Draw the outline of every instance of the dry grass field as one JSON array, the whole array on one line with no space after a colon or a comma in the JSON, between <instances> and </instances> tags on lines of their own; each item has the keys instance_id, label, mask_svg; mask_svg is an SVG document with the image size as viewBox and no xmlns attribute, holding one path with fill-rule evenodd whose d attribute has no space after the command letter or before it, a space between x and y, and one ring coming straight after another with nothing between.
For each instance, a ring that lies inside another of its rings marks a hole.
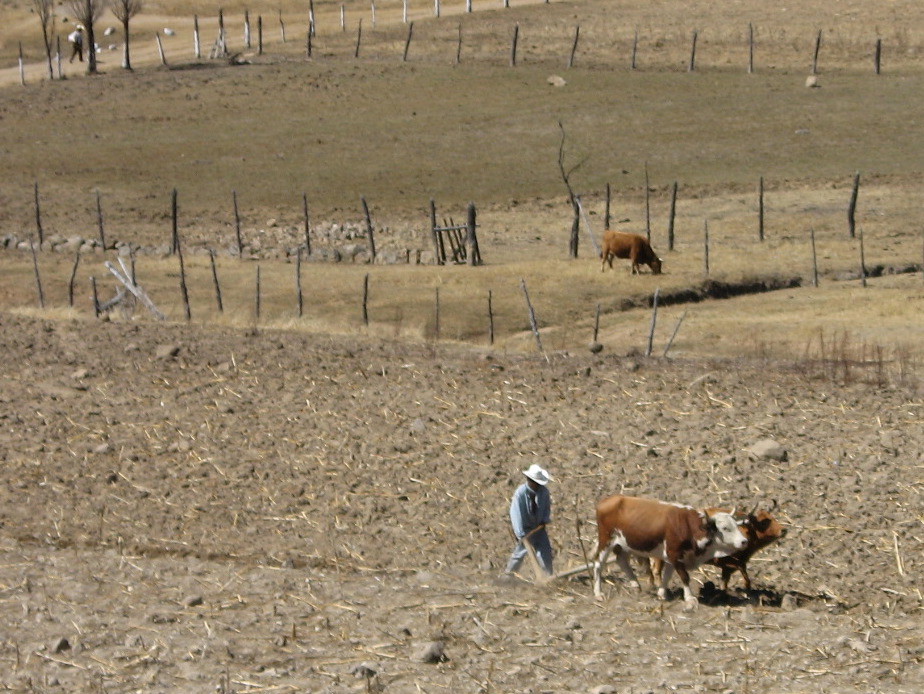
<instances>
[{"instance_id":1,"label":"dry grass field","mask_svg":"<svg viewBox=\"0 0 924 694\"><path fill-rule=\"evenodd\" d=\"M316 2L318 32L306 57L307 2L222 3L233 61L193 56L192 15L198 13L206 55L217 35L216 3L148 2L133 23L133 73L105 45L96 77L65 61L62 80L47 80L37 22L26 0L0 0L0 490L0 691L576 692L919 692L924 684L920 587L924 346L924 5L909 0L782 3L680 1L475 2L467 15L462 1L410 4L414 28L406 62L401 2L364 2ZM605 603L594 602L584 577L543 586L495 581L508 549L505 506L521 469L535 461L557 474L554 544L562 567L580 563L592 535L593 499L619 490L701 505L775 503L791 534L755 562L756 592L704 593L699 612L629 593L614 571ZM592 244L604 231L606 185L612 188L612 228L650 235L666 272L631 276L625 260L603 273ZM477 206L482 266L431 263L430 199L440 220L462 221L469 201ZM138 282L168 318L161 324L138 303L94 319L90 278L105 302L119 289L103 262L133 261ZM568 258L571 209L559 167L559 155L587 211L578 258ZM179 258L169 253L174 188L191 317L186 322ZM754 461L747 449L760 438L777 438L790 452L785 461ZM303 195L309 203L312 255L300 263L303 315L297 311L296 254L304 242ZM264 18L264 52L243 46L243 11ZM369 263L362 198L369 204L380 262ZM420 646L439 641L447 648L445 662L419 662ZM673 249L668 248L668 217L673 183L678 185ZM106 250L82 242L97 239L97 195L105 219ZM849 236L847 211L857 173L856 237ZM535 310L544 356L531 330L523 285ZM758 185L763 179L765 238L758 239ZM806 87L819 30L818 87ZM244 254L238 254L232 197L237 194ZM218 310L209 251L214 251L223 304ZM755 35L754 74L747 74L749 23ZM882 40L882 74L872 70L876 39ZM168 65L160 65L153 34L163 38ZM57 4L57 33L72 24ZM510 64L514 28L519 37L516 67ZM32 258L40 221L46 243ZM335 250L356 260L324 261ZM580 25L574 65L567 61Z\"/></svg>"}]
</instances>

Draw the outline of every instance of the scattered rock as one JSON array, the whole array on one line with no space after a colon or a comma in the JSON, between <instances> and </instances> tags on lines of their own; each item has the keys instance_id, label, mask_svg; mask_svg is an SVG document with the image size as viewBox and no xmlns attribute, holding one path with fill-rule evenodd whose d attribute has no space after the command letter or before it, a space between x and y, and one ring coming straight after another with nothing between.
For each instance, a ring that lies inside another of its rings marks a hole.
<instances>
[{"instance_id":1,"label":"scattered rock","mask_svg":"<svg viewBox=\"0 0 924 694\"><path fill-rule=\"evenodd\" d=\"M71 645L69 641L66 637L60 637L54 641L51 645L49 650L53 653L57 654L70 649Z\"/></svg>"},{"instance_id":2,"label":"scattered rock","mask_svg":"<svg viewBox=\"0 0 924 694\"><path fill-rule=\"evenodd\" d=\"M617 690L614 686L610 685L600 685L589 690L590 694L616 694Z\"/></svg>"},{"instance_id":3,"label":"scattered rock","mask_svg":"<svg viewBox=\"0 0 924 694\"><path fill-rule=\"evenodd\" d=\"M159 345L155 351L155 358L158 360L174 359L180 352L180 346L175 344L168 344L166 345Z\"/></svg>"},{"instance_id":4,"label":"scattered rock","mask_svg":"<svg viewBox=\"0 0 924 694\"><path fill-rule=\"evenodd\" d=\"M805 85L808 88L818 88L821 86L819 85L817 75L810 75L806 78Z\"/></svg>"},{"instance_id":5,"label":"scattered rock","mask_svg":"<svg viewBox=\"0 0 924 694\"><path fill-rule=\"evenodd\" d=\"M448 661L448 659L445 653L445 644L439 640L422 645L413 656L413 660L423 663L432 664Z\"/></svg>"},{"instance_id":6,"label":"scattered rock","mask_svg":"<svg viewBox=\"0 0 924 694\"><path fill-rule=\"evenodd\" d=\"M758 460L773 460L781 462L787 460L788 456L788 452L783 446L773 439L762 439L753 444L748 450L751 457Z\"/></svg>"},{"instance_id":7,"label":"scattered rock","mask_svg":"<svg viewBox=\"0 0 924 694\"><path fill-rule=\"evenodd\" d=\"M183 602L185 607L194 607L202 605L204 601L203 597L199 595L190 595L185 598Z\"/></svg>"},{"instance_id":8,"label":"scattered rock","mask_svg":"<svg viewBox=\"0 0 924 694\"><path fill-rule=\"evenodd\" d=\"M104 455L113 452L113 446L108 442L104 442L94 447L92 450L93 453L99 455Z\"/></svg>"},{"instance_id":9,"label":"scattered rock","mask_svg":"<svg viewBox=\"0 0 924 694\"><path fill-rule=\"evenodd\" d=\"M350 670L350 674L357 678L370 679L378 674L378 665L372 663L364 662L353 666Z\"/></svg>"},{"instance_id":10,"label":"scattered rock","mask_svg":"<svg viewBox=\"0 0 924 694\"><path fill-rule=\"evenodd\" d=\"M566 80L560 76L556 75L552 75L547 78L547 83L553 86L558 87L562 87L566 85Z\"/></svg>"},{"instance_id":11,"label":"scattered rock","mask_svg":"<svg viewBox=\"0 0 924 694\"><path fill-rule=\"evenodd\" d=\"M782 610L790 611L794 610L798 608L798 602L795 596L791 594L786 594L782 597L780 606Z\"/></svg>"},{"instance_id":12,"label":"scattered rock","mask_svg":"<svg viewBox=\"0 0 924 694\"><path fill-rule=\"evenodd\" d=\"M597 342L593 342L589 345L589 349L591 353L596 354L600 353L604 347L602 343Z\"/></svg>"}]
</instances>

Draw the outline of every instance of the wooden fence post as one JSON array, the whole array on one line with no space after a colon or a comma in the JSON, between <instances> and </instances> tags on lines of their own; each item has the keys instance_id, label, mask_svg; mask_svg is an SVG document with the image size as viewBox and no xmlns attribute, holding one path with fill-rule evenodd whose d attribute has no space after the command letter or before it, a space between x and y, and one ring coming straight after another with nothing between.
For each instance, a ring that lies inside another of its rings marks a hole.
<instances>
[{"instance_id":1,"label":"wooden fence post","mask_svg":"<svg viewBox=\"0 0 924 694\"><path fill-rule=\"evenodd\" d=\"M514 28L511 45L511 56L510 61L511 67L516 67L516 60L517 46L519 31L519 25L520 24L516 23Z\"/></svg>"},{"instance_id":2,"label":"wooden fence post","mask_svg":"<svg viewBox=\"0 0 924 694\"><path fill-rule=\"evenodd\" d=\"M44 240L44 233L41 216L41 212L39 190L39 185L36 180L34 183L34 208L37 234L40 248Z\"/></svg>"},{"instance_id":3,"label":"wooden fence post","mask_svg":"<svg viewBox=\"0 0 924 694\"><path fill-rule=\"evenodd\" d=\"M605 205L604 228L605 231L610 229L611 221L611 185L607 181L605 191Z\"/></svg>"},{"instance_id":4,"label":"wooden fence post","mask_svg":"<svg viewBox=\"0 0 924 694\"><path fill-rule=\"evenodd\" d=\"M249 14L249 10L245 8L244 17L244 41L245 45L248 49L252 48L252 41L251 26Z\"/></svg>"},{"instance_id":5,"label":"wooden fence post","mask_svg":"<svg viewBox=\"0 0 924 694\"><path fill-rule=\"evenodd\" d=\"M278 16L280 27L280 32L281 42L286 44L286 37L285 24L281 8L280 8L278 12ZM374 16L374 3L373 5L373 18Z\"/></svg>"},{"instance_id":6,"label":"wooden fence post","mask_svg":"<svg viewBox=\"0 0 924 694\"><path fill-rule=\"evenodd\" d=\"M193 27L194 49L194 54L196 59L201 59L201 46L199 24L198 16L197 13L194 17Z\"/></svg>"},{"instance_id":7,"label":"wooden fence post","mask_svg":"<svg viewBox=\"0 0 924 694\"><path fill-rule=\"evenodd\" d=\"M305 245L306 253L309 257L312 251L311 247L310 230L310 221L307 194L303 192L303 213L304 225Z\"/></svg>"},{"instance_id":8,"label":"wooden fence post","mask_svg":"<svg viewBox=\"0 0 924 694\"><path fill-rule=\"evenodd\" d=\"M595 343L598 341L599 328L601 308L601 304L598 302L596 305L594 325L592 342Z\"/></svg>"},{"instance_id":9,"label":"wooden fence post","mask_svg":"<svg viewBox=\"0 0 924 694\"><path fill-rule=\"evenodd\" d=\"M440 340L440 333L441 329L440 322L440 299L439 288L438 285L435 289L435 336L435 340L438 341Z\"/></svg>"},{"instance_id":10,"label":"wooden fence post","mask_svg":"<svg viewBox=\"0 0 924 694\"><path fill-rule=\"evenodd\" d=\"M470 202L467 209L467 257L469 266L481 265L482 261L477 236L476 208L474 203Z\"/></svg>"},{"instance_id":11,"label":"wooden fence post","mask_svg":"<svg viewBox=\"0 0 924 694\"><path fill-rule=\"evenodd\" d=\"M209 252L212 276L216 295L217 306L220 313L223 313L223 305L222 294L216 264L216 255L214 249L209 248Z\"/></svg>"},{"instance_id":12,"label":"wooden fence post","mask_svg":"<svg viewBox=\"0 0 924 694\"><path fill-rule=\"evenodd\" d=\"M758 237L760 242L763 242L765 238L765 227L764 188L764 180L762 175L759 179L758 196Z\"/></svg>"},{"instance_id":13,"label":"wooden fence post","mask_svg":"<svg viewBox=\"0 0 924 694\"><path fill-rule=\"evenodd\" d=\"M849 237L854 239L856 226L855 218L860 179L860 174L858 171L855 175L847 214L848 218Z\"/></svg>"},{"instance_id":14,"label":"wooden fence post","mask_svg":"<svg viewBox=\"0 0 924 694\"><path fill-rule=\"evenodd\" d=\"M23 51L21 42L19 42L18 63L21 86L26 86L25 77L25 72Z\"/></svg>"},{"instance_id":15,"label":"wooden fence post","mask_svg":"<svg viewBox=\"0 0 924 694\"><path fill-rule=\"evenodd\" d=\"M673 331L669 340L663 352L663 357L667 357L669 349L670 349L682 323L687 313L686 308L678 320Z\"/></svg>"},{"instance_id":16,"label":"wooden fence post","mask_svg":"<svg viewBox=\"0 0 924 694\"><path fill-rule=\"evenodd\" d=\"M539 351L546 358L547 362L550 361L548 355L546 354L542 345L541 338L534 309L527 290L525 279L521 278L520 283L521 288L524 294L528 309L530 323Z\"/></svg>"},{"instance_id":17,"label":"wooden fence post","mask_svg":"<svg viewBox=\"0 0 924 694\"><path fill-rule=\"evenodd\" d=\"M238 202L236 190L232 190L233 208L233 212L234 218L236 239L239 258L243 258L243 242L241 228L241 221L240 219Z\"/></svg>"},{"instance_id":18,"label":"wooden fence post","mask_svg":"<svg viewBox=\"0 0 924 694\"><path fill-rule=\"evenodd\" d=\"M695 62L697 41L698 35L698 31L694 29L692 36L691 54L688 66L688 71L691 72L695 71Z\"/></svg>"},{"instance_id":19,"label":"wooden fence post","mask_svg":"<svg viewBox=\"0 0 924 694\"><path fill-rule=\"evenodd\" d=\"M297 302L298 316L300 319L303 315L303 297L301 277L301 250L299 247L296 251L296 284Z\"/></svg>"},{"instance_id":20,"label":"wooden fence post","mask_svg":"<svg viewBox=\"0 0 924 694\"><path fill-rule=\"evenodd\" d=\"M648 165L646 160L644 164L645 188L645 206L646 234L649 244L651 240L651 225L650 202L650 186Z\"/></svg>"},{"instance_id":21,"label":"wooden fence post","mask_svg":"<svg viewBox=\"0 0 924 694\"><path fill-rule=\"evenodd\" d=\"M458 36L456 56L456 65L460 64L461 60L462 42L462 24L461 21L458 25Z\"/></svg>"},{"instance_id":22,"label":"wooden fence post","mask_svg":"<svg viewBox=\"0 0 924 694\"><path fill-rule=\"evenodd\" d=\"M637 59L638 37L638 29L636 26L634 33L631 55L630 70L637 70Z\"/></svg>"},{"instance_id":23,"label":"wooden fence post","mask_svg":"<svg viewBox=\"0 0 924 694\"><path fill-rule=\"evenodd\" d=\"M356 44L354 54L354 58L358 58L360 53L360 49L362 33L362 18L360 18L358 23L358 27Z\"/></svg>"},{"instance_id":24,"label":"wooden fence post","mask_svg":"<svg viewBox=\"0 0 924 694\"><path fill-rule=\"evenodd\" d=\"M817 288L819 285L819 279L817 257L814 227L810 231L811 249L812 253L813 275L813 286Z\"/></svg>"},{"instance_id":25,"label":"wooden fence post","mask_svg":"<svg viewBox=\"0 0 924 694\"><path fill-rule=\"evenodd\" d=\"M495 332L494 327L493 298L493 293L490 288L488 291L488 299L487 303L489 326L489 343L492 347L494 343L494 336Z\"/></svg>"},{"instance_id":26,"label":"wooden fence post","mask_svg":"<svg viewBox=\"0 0 924 694\"><path fill-rule=\"evenodd\" d=\"M408 32L405 44L402 61L406 62L408 57L409 47L411 42L414 24L413 22L410 22L408 29Z\"/></svg>"},{"instance_id":27,"label":"wooden fence post","mask_svg":"<svg viewBox=\"0 0 924 694\"><path fill-rule=\"evenodd\" d=\"M812 75L818 75L818 60L822 39L822 31L823 30L819 29L817 34L813 56L812 69Z\"/></svg>"},{"instance_id":28,"label":"wooden fence post","mask_svg":"<svg viewBox=\"0 0 924 694\"><path fill-rule=\"evenodd\" d=\"M434 16L439 19L441 12L440 0L434 0Z\"/></svg>"},{"instance_id":29,"label":"wooden fence post","mask_svg":"<svg viewBox=\"0 0 924 694\"><path fill-rule=\"evenodd\" d=\"M91 276L90 279L92 291L92 298L94 311L94 315L97 319L100 314L100 308L99 304L97 286L96 281L94 276Z\"/></svg>"},{"instance_id":30,"label":"wooden fence post","mask_svg":"<svg viewBox=\"0 0 924 694\"><path fill-rule=\"evenodd\" d=\"M673 183L670 206L668 229L668 251L674 251L674 229L675 221L676 203L678 187L678 183L676 181Z\"/></svg>"},{"instance_id":31,"label":"wooden fence post","mask_svg":"<svg viewBox=\"0 0 924 694\"><path fill-rule=\"evenodd\" d=\"M403 0L403 4L402 17L403 23L408 24L408 0Z\"/></svg>"},{"instance_id":32,"label":"wooden fence post","mask_svg":"<svg viewBox=\"0 0 924 694\"><path fill-rule=\"evenodd\" d=\"M314 0L309 0L309 32L311 36L314 36L316 32L315 14L314 7Z\"/></svg>"},{"instance_id":33,"label":"wooden fence post","mask_svg":"<svg viewBox=\"0 0 924 694\"><path fill-rule=\"evenodd\" d=\"M255 290L255 319L258 324L261 317L261 269L258 263L256 267Z\"/></svg>"},{"instance_id":34,"label":"wooden fence post","mask_svg":"<svg viewBox=\"0 0 924 694\"><path fill-rule=\"evenodd\" d=\"M441 265L445 264L445 253L441 233L439 232L436 217L436 207L435 202L431 197L430 204L431 227L433 238L436 264Z\"/></svg>"},{"instance_id":35,"label":"wooden fence post","mask_svg":"<svg viewBox=\"0 0 924 694\"><path fill-rule=\"evenodd\" d=\"M369 241L370 262L375 264L376 256L376 249L374 235L374 231L369 208L365 198L361 196L361 200L364 212L368 237Z\"/></svg>"},{"instance_id":36,"label":"wooden fence post","mask_svg":"<svg viewBox=\"0 0 924 694\"><path fill-rule=\"evenodd\" d=\"M865 264L865 255L863 231L861 227L859 234L859 254L860 266L861 282L863 287L867 288L867 270Z\"/></svg>"},{"instance_id":37,"label":"wooden fence post","mask_svg":"<svg viewBox=\"0 0 924 694\"><path fill-rule=\"evenodd\" d=\"M55 61L59 80L63 79L62 66L61 38L61 37L57 35L56 40L56 46Z\"/></svg>"},{"instance_id":38,"label":"wooden fence post","mask_svg":"<svg viewBox=\"0 0 924 694\"><path fill-rule=\"evenodd\" d=\"M166 66L168 65L159 31L155 35L160 61L162 66Z\"/></svg>"},{"instance_id":39,"label":"wooden fence post","mask_svg":"<svg viewBox=\"0 0 924 694\"><path fill-rule=\"evenodd\" d=\"M340 17L341 31L344 32L346 31L346 14L345 5L341 4L340 7Z\"/></svg>"},{"instance_id":40,"label":"wooden fence post","mask_svg":"<svg viewBox=\"0 0 924 694\"><path fill-rule=\"evenodd\" d=\"M97 220L99 239L102 250L106 250L106 245L103 214L101 204L101 195L99 190L97 188L96 193Z\"/></svg>"},{"instance_id":41,"label":"wooden fence post","mask_svg":"<svg viewBox=\"0 0 924 694\"><path fill-rule=\"evenodd\" d=\"M35 248L35 243L30 238L30 247L33 263L37 289L38 299L40 308L45 309L45 302L44 295Z\"/></svg>"},{"instance_id":42,"label":"wooden fence post","mask_svg":"<svg viewBox=\"0 0 924 694\"><path fill-rule=\"evenodd\" d=\"M224 23L223 8L219 7L218 16L219 32L218 41L222 55L226 55L227 51L227 43Z\"/></svg>"},{"instance_id":43,"label":"wooden fence post","mask_svg":"<svg viewBox=\"0 0 924 694\"><path fill-rule=\"evenodd\" d=\"M184 258L178 233L176 239L176 253L179 259L180 275L180 288L184 304L185 316L187 322L191 321L191 310L187 283L186 278Z\"/></svg>"},{"instance_id":44,"label":"wooden fence post","mask_svg":"<svg viewBox=\"0 0 924 694\"><path fill-rule=\"evenodd\" d=\"M263 24L262 15L258 15L257 22L258 51L258 55L263 55Z\"/></svg>"},{"instance_id":45,"label":"wooden fence post","mask_svg":"<svg viewBox=\"0 0 924 694\"><path fill-rule=\"evenodd\" d=\"M74 286L81 255L79 247L75 254L75 258L70 277L68 287L68 298L69 306L73 308L74 302Z\"/></svg>"},{"instance_id":46,"label":"wooden fence post","mask_svg":"<svg viewBox=\"0 0 924 694\"><path fill-rule=\"evenodd\" d=\"M171 240L171 254L177 254L179 246L178 221L178 193L176 188L173 188L171 195L171 217L172 221Z\"/></svg>"},{"instance_id":47,"label":"wooden fence post","mask_svg":"<svg viewBox=\"0 0 924 694\"><path fill-rule=\"evenodd\" d=\"M658 304L660 289L658 286L654 293L652 307L652 315L650 328L645 357L650 357L653 349L653 341L656 324Z\"/></svg>"},{"instance_id":48,"label":"wooden fence post","mask_svg":"<svg viewBox=\"0 0 924 694\"><path fill-rule=\"evenodd\" d=\"M472 13L472 0L465 0L465 12L468 13Z\"/></svg>"},{"instance_id":49,"label":"wooden fence post","mask_svg":"<svg viewBox=\"0 0 924 694\"><path fill-rule=\"evenodd\" d=\"M364 277L362 304L362 311L363 323L366 327L369 324L368 309L369 281L369 275L367 272Z\"/></svg>"},{"instance_id":50,"label":"wooden fence post","mask_svg":"<svg viewBox=\"0 0 924 694\"><path fill-rule=\"evenodd\" d=\"M307 58L312 59L312 52L313 48L312 43L312 32L310 28L306 33L306 50Z\"/></svg>"},{"instance_id":51,"label":"wooden fence post","mask_svg":"<svg viewBox=\"0 0 924 694\"><path fill-rule=\"evenodd\" d=\"M708 278L710 274L710 242L709 235L708 220L704 220L704 275Z\"/></svg>"},{"instance_id":52,"label":"wooden fence post","mask_svg":"<svg viewBox=\"0 0 924 694\"><path fill-rule=\"evenodd\" d=\"M749 34L748 41L749 52L748 53L748 74L754 74L754 33L753 24L749 22L748 30Z\"/></svg>"},{"instance_id":53,"label":"wooden fence post","mask_svg":"<svg viewBox=\"0 0 924 694\"><path fill-rule=\"evenodd\" d=\"M882 42L881 38L877 38L875 46L874 59L874 67L876 76L881 74L881 64Z\"/></svg>"},{"instance_id":54,"label":"wooden fence post","mask_svg":"<svg viewBox=\"0 0 924 694\"><path fill-rule=\"evenodd\" d=\"M573 67L574 61L579 39L580 29L580 25L576 25L575 32L573 42L567 66L569 69Z\"/></svg>"}]
</instances>

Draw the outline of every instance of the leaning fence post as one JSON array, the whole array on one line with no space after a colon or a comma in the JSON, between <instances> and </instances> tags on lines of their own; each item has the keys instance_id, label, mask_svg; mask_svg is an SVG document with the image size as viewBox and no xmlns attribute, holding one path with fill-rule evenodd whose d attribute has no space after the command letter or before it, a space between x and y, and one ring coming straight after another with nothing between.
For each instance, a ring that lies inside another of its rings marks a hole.
<instances>
[{"instance_id":1,"label":"leaning fence post","mask_svg":"<svg viewBox=\"0 0 924 694\"><path fill-rule=\"evenodd\" d=\"M858 171L855 175L852 190L850 201L847 211L849 232L850 238L854 238L856 225L855 221L855 217L860 179L860 174Z\"/></svg>"},{"instance_id":2,"label":"leaning fence post","mask_svg":"<svg viewBox=\"0 0 924 694\"><path fill-rule=\"evenodd\" d=\"M191 320L191 312L188 288L186 278L184 258L178 234L176 237L176 253L179 259L180 273L180 288L184 304L185 316L187 322Z\"/></svg>"},{"instance_id":3,"label":"leaning fence post","mask_svg":"<svg viewBox=\"0 0 924 694\"><path fill-rule=\"evenodd\" d=\"M255 288L255 321L259 323L261 315L261 269L258 263L256 267Z\"/></svg>"},{"instance_id":4,"label":"leaning fence post","mask_svg":"<svg viewBox=\"0 0 924 694\"><path fill-rule=\"evenodd\" d=\"M356 44L354 53L354 57L358 58L360 53L360 49L362 33L362 18L360 18L358 23L358 27Z\"/></svg>"},{"instance_id":5,"label":"leaning fence post","mask_svg":"<svg viewBox=\"0 0 924 694\"><path fill-rule=\"evenodd\" d=\"M748 69L748 74L753 74L754 70L754 33L753 24L749 23L748 29L749 33L748 44L749 48Z\"/></svg>"},{"instance_id":6,"label":"leaning fence post","mask_svg":"<svg viewBox=\"0 0 924 694\"><path fill-rule=\"evenodd\" d=\"M314 0L309 0L309 35L314 36L316 32L315 17L314 4Z\"/></svg>"},{"instance_id":7,"label":"leaning fence post","mask_svg":"<svg viewBox=\"0 0 924 694\"><path fill-rule=\"evenodd\" d=\"M441 265L445 264L445 254L440 231L438 229L436 215L436 207L434 199L430 199L430 209L431 227L433 238L436 264Z\"/></svg>"},{"instance_id":8,"label":"leaning fence post","mask_svg":"<svg viewBox=\"0 0 924 694\"><path fill-rule=\"evenodd\" d=\"M645 208L646 230L646 235L649 242L651 241L651 225L650 202L650 187L648 166L647 161L644 164L645 188Z\"/></svg>"},{"instance_id":9,"label":"leaning fence post","mask_svg":"<svg viewBox=\"0 0 924 694\"><path fill-rule=\"evenodd\" d=\"M307 194L303 192L303 211L304 225L305 245L306 253L309 257L311 254L310 223L310 221Z\"/></svg>"},{"instance_id":10,"label":"leaning fence post","mask_svg":"<svg viewBox=\"0 0 924 694\"><path fill-rule=\"evenodd\" d=\"M280 37L282 43L286 43L286 38L285 25L281 8L280 8L278 13L278 17L280 26ZM373 5L373 24L374 22L374 3Z\"/></svg>"},{"instance_id":11,"label":"leaning fence post","mask_svg":"<svg viewBox=\"0 0 924 694\"><path fill-rule=\"evenodd\" d=\"M474 203L470 202L467 209L467 250L468 264L473 266L482 264L477 235L476 208Z\"/></svg>"},{"instance_id":12,"label":"leaning fence post","mask_svg":"<svg viewBox=\"0 0 924 694\"><path fill-rule=\"evenodd\" d=\"M96 281L94 276L91 276L90 279L92 291L92 298L94 311L94 315L97 319L100 314L100 308L99 304L97 286Z\"/></svg>"},{"instance_id":13,"label":"leaning fence post","mask_svg":"<svg viewBox=\"0 0 924 694\"><path fill-rule=\"evenodd\" d=\"M250 24L249 10L245 8L244 17L244 44L249 50L252 46L251 23Z\"/></svg>"},{"instance_id":14,"label":"leaning fence post","mask_svg":"<svg viewBox=\"0 0 924 694\"><path fill-rule=\"evenodd\" d=\"M692 36L692 40L691 53L689 62L688 67L688 71L691 72L695 71L695 62L698 31L694 29Z\"/></svg>"},{"instance_id":15,"label":"leaning fence post","mask_svg":"<svg viewBox=\"0 0 924 694\"><path fill-rule=\"evenodd\" d=\"M595 343L598 341L599 325L600 321L601 305L599 302L596 305L594 325L592 342Z\"/></svg>"},{"instance_id":16,"label":"leaning fence post","mask_svg":"<svg viewBox=\"0 0 924 694\"><path fill-rule=\"evenodd\" d=\"M216 294L217 307L219 312L223 314L223 303L221 289L218 276L216 262L216 255L214 249L209 249L210 260L212 276Z\"/></svg>"},{"instance_id":17,"label":"leaning fence post","mask_svg":"<svg viewBox=\"0 0 924 694\"><path fill-rule=\"evenodd\" d=\"M664 350L663 355L666 358L675 338L684 319L687 313L687 310L684 310L677 322L669 340Z\"/></svg>"},{"instance_id":18,"label":"leaning fence post","mask_svg":"<svg viewBox=\"0 0 924 694\"><path fill-rule=\"evenodd\" d=\"M812 66L812 75L817 75L818 71L818 60L822 39L822 31L823 30L819 29L817 35L815 43Z\"/></svg>"},{"instance_id":19,"label":"leaning fence post","mask_svg":"<svg viewBox=\"0 0 924 694\"><path fill-rule=\"evenodd\" d=\"M172 222L171 245L171 254L176 254L179 247L178 222L178 208L177 197L178 195L176 187L171 192L171 214Z\"/></svg>"},{"instance_id":20,"label":"leaning fence post","mask_svg":"<svg viewBox=\"0 0 924 694\"><path fill-rule=\"evenodd\" d=\"M458 38L457 45L456 58L455 63L459 65L461 61L462 43L463 38L462 29L462 23L460 22L458 26Z\"/></svg>"},{"instance_id":21,"label":"leaning fence post","mask_svg":"<svg viewBox=\"0 0 924 694\"><path fill-rule=\"evenodd\" d=\"M520 283L521 288L524 294L528 309L530 323L539 351L545 357L547 362L550 361L548 355L546 354L542 345L540 334L534 309L527 290L525 279L521 278Z\"/></svg>"},{"instance_id":22,"label":"leaning fence post","mask_svg":"<svg viewBox=\"0 0 924 694\"><path fill-rule=\"evenodd\" d=\"M22 44L23 43L19 42L19 47L18 60L20 80L22 86L26 85L25 78L24 60L23 53Z\"/></svg>"},{"instance_id":23,"label":"leaning fence post","mask_svg":"<svg viewBox=\"0 0 924 694\"><path fill-rule=\"evenodd\" d=\"M368 237L369 241L370 262L375 264L376 256L376 249L374 235L374 231L369 207L364 196L361 200L364 212Z\"/></svg>"},{"instance_id":24,"label":"leaning fence post","mask_svg":"<svg viewBox=\"0 0 924 694\"><path fill-rule=\"evenodd\" d=\"M74 302L74 286L81 255L80 248L78 248L75 255L75 258L70 277L68 287L68 298L69 306L73 308Z\"/></svg>"},{"instance_id":25,"label":"leaning fence post","mask_svg":"<svg viewBox=\"0 0 924 694\"><path fill-rule=\"evenodd\" d=\"M653 345L653 341L656 324L659 294L661 289L658 287L655 291L653 298L653 305L652 315L647 347L645 356L647 357L651 356Z\"/></svg>"},{"instance_id":26,"label":"leaning fence post","mask_svg":"<svg viewBox=\"0 0 924 694\"><path fill-rule=\"evenodd\" d=\"M106 251L106 245L103 214L101 204L101 197L100 192L97 188L96 194L97 220L99 237L102 250Z\"/></svg>"},{"instance_id":27,"label":"leaning fence post","mask_svg":"<svg viewBox=\"0 0 924 694\"><path fill-rule=\"evenodd\" d=\"M161 65L166 66L167 62L159 31L155 35L158 51L160 59Z\"/></svg>"},{"instance_id":28,"label":"leaning fence post","mask_svg":"<svg viewBox=\"0 0 924 694\"><path fill-rule=\"evenodd\" d=\"M44 295L35 248L35 243L30 238L30 247L33 263L39 303L40 308L45 309L45 304Z\"/></svg>"},{"instance_id":29,"label":"leaning fence post","mask_svg":"<svg viewBox=\"0 0 924 694\"><path fill-rule=\"evenodd\" d=\"M573 42L567 66L569 69L573 67L574 61L579 39L580 29L580 25L577 25L575 31Z\"/></svg>"},{"instance_id":30,"label":"leaning fence post","mask_svg":"<svg viewBox=\"0 0 924 694\"><path fill-rule=\"evenodd\" d=\"M710 250L708 220L704 220L704 273L707 278L710 273L710 262L709 254Z\"/></svg>"},{"instance_id":31,"label":"leaning fence post","mask_svg":"<svg viewBox=\"0 0 924 694\"><path fill-rule=\"evenodd\" d=\"M201 59L201 48L200 33L199 26L198 15L194 15L194 26L193 24L194 32L194 52L196 59Z\"/></svg>"},{"instance_id":32,"label":"leaning fence post","mask_svg":"<svg viewBox=\"0 0 924 694\"><path fill-rule=\"evenodd\" d=\"M435 317L434 315L435 323L435 340L438 341L440 340L440 332L441 328L440 323L440 297L439 288L438 285L435 289Z\"/></svg>"},{"instance_id":33,"label":"leaning fence post","mask_svg":"<svg viewBox=\"0 0 924 694\"><path fill-rule=\"evenodd\" d=\"M636 27L634 33L631 55L630 70L637 70L637 58L638 36L638 27Z\"/></svg>"},{"instance_id":34,"label":"leaning fence post","mask_svg":"<svg viewBox=\"0 0 924 694\"><path fill-rule=\"evenodd\" d=\"M867 287L867 270L865 264L865 255L863 231L861 227L859 234L859 251L860 267L861 281L863 288Z\"/></svg>"},{"instance_id":35,"label":"leaning fence post","mask_svg":"<svg viewBox=\"0 0 924 694\"><path fill-rule=\"evenodd\" d=\"M408 29L408 32L405 44L402 61L406 62L408 57L409 47L411 42L414 24L413 22L410 22Z\"/></svg>"},{"instance_id":36,"label":"leaning fence post","mask_svg":"<svg viewBox=\"0 0 924 694\"><path fill-rule=\"evenodd\" d=\"M877 38L875 46L874 59L874 67L876 76L881 74L881 62L882 42L882 38Z\"/></svg>"}]
</instances>

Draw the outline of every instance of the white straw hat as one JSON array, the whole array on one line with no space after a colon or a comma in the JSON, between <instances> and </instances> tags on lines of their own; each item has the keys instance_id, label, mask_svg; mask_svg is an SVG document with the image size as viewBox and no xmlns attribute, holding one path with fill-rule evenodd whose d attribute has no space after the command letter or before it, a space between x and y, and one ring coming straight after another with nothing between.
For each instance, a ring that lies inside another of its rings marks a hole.
<instances>
[{"instance_id":1,"label":"white straw hat","mask_svg":"<svg viewBox=\"0 0 924 694\"><path fill-rule=\"evenodd\" d=\"M533 464L528 469L523 471L523 474L528 478L543 486L547 485L552 479L551 475L544 469L537 464Z\"/></svg>"}]
</instances>

